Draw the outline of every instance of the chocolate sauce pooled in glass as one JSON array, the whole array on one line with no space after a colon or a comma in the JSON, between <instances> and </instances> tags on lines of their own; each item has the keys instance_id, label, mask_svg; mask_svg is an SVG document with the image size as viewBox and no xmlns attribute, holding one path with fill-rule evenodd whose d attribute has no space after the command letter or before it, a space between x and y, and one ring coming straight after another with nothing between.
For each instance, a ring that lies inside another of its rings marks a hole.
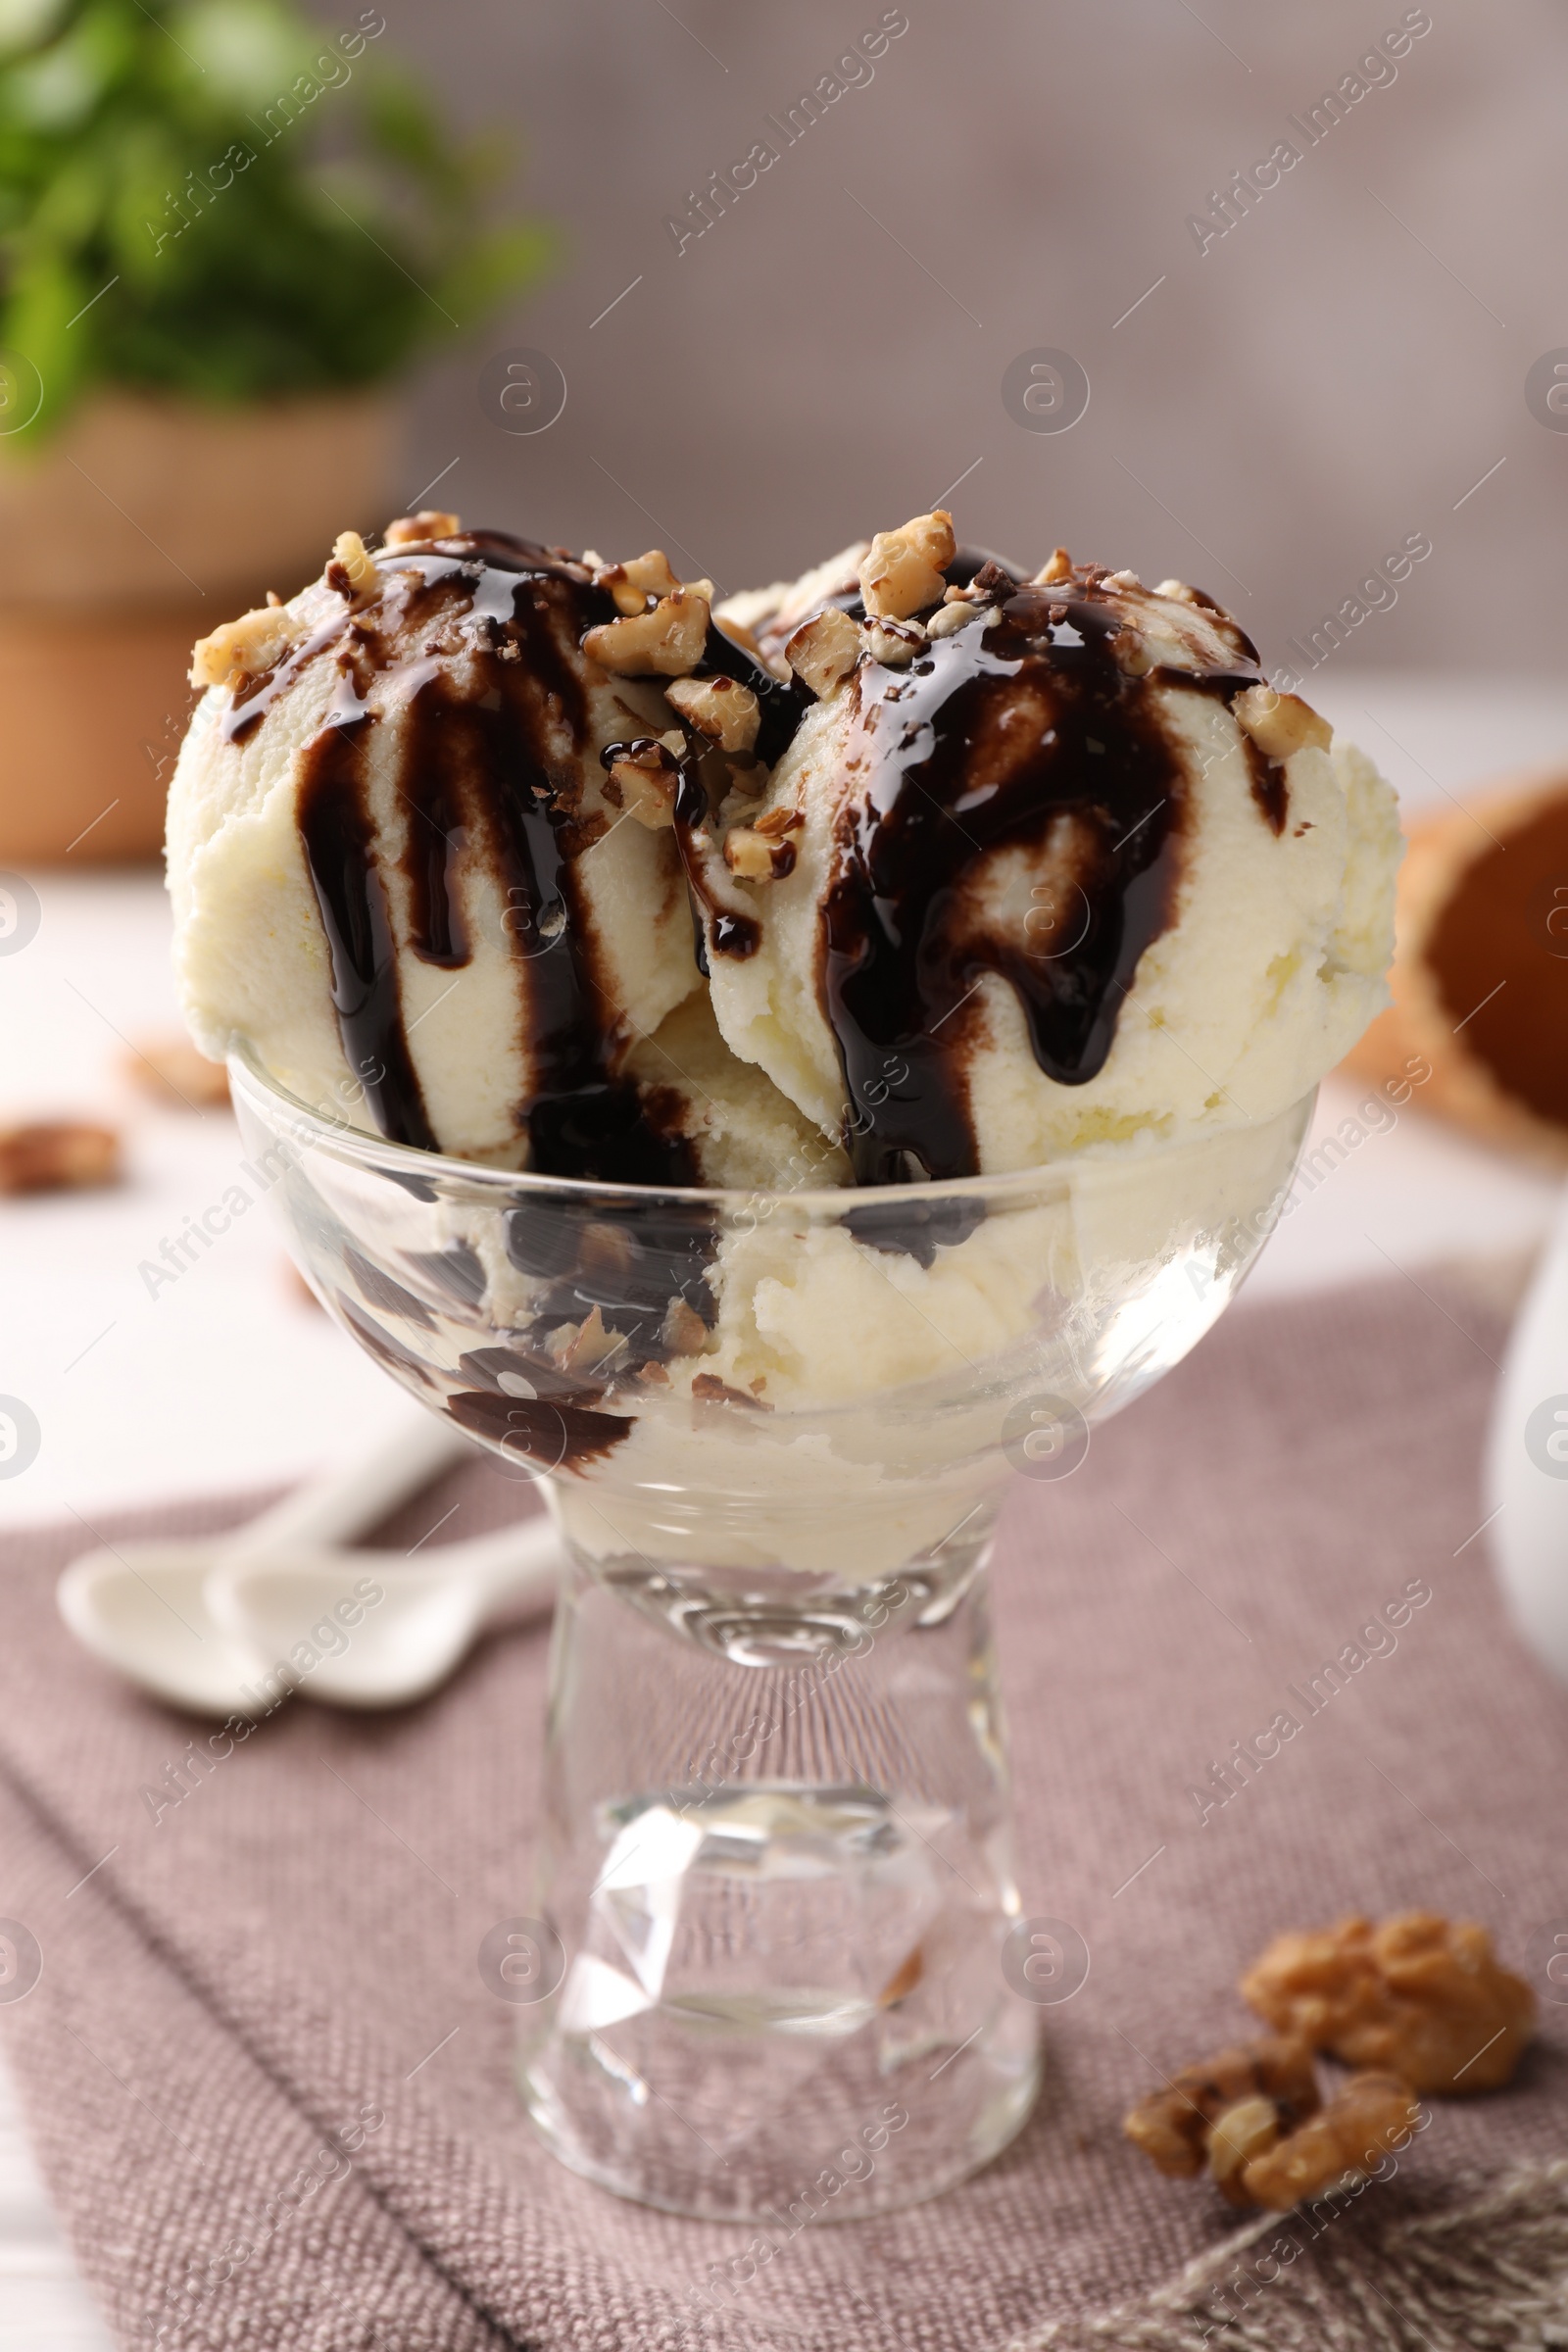
<instances>
[{"instance_id":1,"label":"chocolate sauce pooled in glass","mask_svg":"<svg viewBox=\"0 0 1568 2352\"><path fill-rule=\"evenodd\" d=\"M906 672L863 663L850 689L858 699L858 724L848 757L869 769L869 787L841 817L841 869L823 906L823 991L852 1106L846 1138L859 1184L952 1179L980 1172L966 1081L971 997L987 973L1005 978L1022 1007L1035 1062L1056 1084L1085 1085L1103 1067L1140 956L1172 919L1186 808L1184 767L1163 723L1154 687L1189 686L1227 697L1258 677L1255 667L1128 674L1111 648L1124 614L1092 569L1057 587L1014 587L1009 574L982 583L1006 596L996 620L931 643ZM968 900L991 855L1016 847L1056 883L1037 883L1024 928L1033 944L1003 936ZM1278 830L1272 808L1259 794L1260 812ZM1234 632L1243 662L1252 650Z\"/></svg>"},{"instance_id":2,"label":"chocolate sauce pooled in glass","mask_svg":"<svg viewBox=\"0 0 1568 2352\"><path fill-rule=\"evenodd\" d=\"M660 1123L659 1106L612 1070L613 1007L598 984L591 942L578 906L572 861L592 838L579 816L581 764L592 749L575 650L588 627L616 617L612 601L565 555L497 533L472 533L381 555L382 592L374 603L322 625L228 713L231 735L242 740L308 656L331 654L344 681L324 725L303 752L298 827L330 950L332 994L345 1052L381 1132L393 1141L433 1150L434 1139L407 1044L387 893L377 866L369 795L370 741L381 721L363 700L372 675L400 672L407 696L395 786L410 811L402 869L409 889L412 952L423 961L460 972L472 956L458 889L459 857L487 862L517 960L528 964L523 999L535 1091L517 1113L532 1169L543 1174L672 1187L696 1180L690 1146ZM477 665L478 679L458 685L436 648L444 644ZM564 763L550 738L564 724L576 756Z\"/></svg>"}]
</instances>

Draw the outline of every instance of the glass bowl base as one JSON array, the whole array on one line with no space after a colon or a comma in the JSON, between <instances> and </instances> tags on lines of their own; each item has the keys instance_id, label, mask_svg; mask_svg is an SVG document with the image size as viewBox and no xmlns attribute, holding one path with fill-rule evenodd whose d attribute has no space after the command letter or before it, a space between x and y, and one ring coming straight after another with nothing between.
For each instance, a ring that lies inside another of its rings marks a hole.
<instances>
[{"instance_id":1,"label":"glass bowl base","mask_svg":"<svg viewBox=\"0 0 1568 2352\"><path fill-rule=\"evenodd\" d=\"M688 1993L639 2017L634 2032L557 2034L519 2059L518 2082L536 2131L568 2168L623 2197L687 2217L758 2227L776 2246L809 2221L851 2221L901 2209L937 2195L984 2166L1016 2135L1033 2107L1044 2073L1035 2013L1004 1994L990 2025L954 2046L928 2004L906 2000L898 2023L850 1983L778 1996Z\"/></svg>"},{"instance_id":2,"label":"glass bowl base","mask_svg":"<svg viewBox=\"0 0 1568 2352\"><path fill-rule=\"evenodd\" d=\"M934 1593L915 1576L826 1635L819 1595L804 1595L790 1641L779 1596L760 1608L752 1639L718 1642L693 1629L712 1597L710 1579L668 1579L669 1592L637 1594L577 1557L555 1629L533 1967L519 1980L522 2093L544 2140L572 2168L623 2195L682 2214L787 2230L791 2213L853 2218L921 2201L982 2165L1017 2132L1039 2087L1038 2008L1009 1963L1019 1910L982 1543L961 1579Z\"/></svg>"}]
</instances>

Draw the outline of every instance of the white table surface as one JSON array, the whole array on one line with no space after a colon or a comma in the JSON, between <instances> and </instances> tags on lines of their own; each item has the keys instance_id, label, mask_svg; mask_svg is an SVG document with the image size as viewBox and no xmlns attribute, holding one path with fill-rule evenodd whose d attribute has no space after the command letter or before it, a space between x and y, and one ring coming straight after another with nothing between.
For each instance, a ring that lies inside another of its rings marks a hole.
<instances>
[{"instance_id":1,"label":"white table surface","mask_svg":"<svg viewBox=\"0 0 1568 2352\"><path fill-rule=\"evenodd\" d=\"M43 920L27 948L0 960L0 1119L57 1112L115 1119L126 1132L128 1178L113 1192L0 1204L0 1393L24 1396L42 1424L40 1453L24 1475L0 1482L0 1530L78 1514L84 1519L175 1492L218 1492L286 1478L395 1424L408 1409L398 1391L293 1288L275 1230L260 1203L173 1285L149 1298L137 1265L230 1184L242 1153L230 1114L157 1110L123 1081L124 1039L176 1027L165 897L155 876L64 870L35 875ZM1251 1278L1249 1296L1288 1293L1464 1256L1523 1253L1543 1238L1557 1187L1430 1122L1412 1105L1391 1131L1369 1137L1280 1229ZM1348 673L1313 683L1313 701L1378 760L1409 808L1465 800L1490 776L1568 755L1568 688L1517 681L1443 681ZM52 2224L0 2072L0 2352L104 2352L107 2342ZM1364 1091L1331 1079L1321 1097L1317 1127L1331 1131Z\"/></svg>"}]
</instances>

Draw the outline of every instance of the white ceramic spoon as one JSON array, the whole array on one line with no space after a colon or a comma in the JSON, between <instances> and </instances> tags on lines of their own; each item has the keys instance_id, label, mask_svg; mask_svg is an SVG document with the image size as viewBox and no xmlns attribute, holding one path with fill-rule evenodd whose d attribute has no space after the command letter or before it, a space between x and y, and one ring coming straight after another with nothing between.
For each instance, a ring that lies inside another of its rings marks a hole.
<instances>
[{"instance_id":1,"label":"white ceramic spoon","mask_svg":"<svg viewBox=\"0 0 1568 2352\"><path fill-rule=\"evenodd\" d=\"M1518 1631L1556 1675L1568 1682L1568 1194L1566 1190L1555 1227L1512 1333L1495 1400L1487 1458L1487 1509L1495 1514L1487 1537L1509 1611Z\"/></svg>"},{"instance_id":2,"label":"white ceramic spoon","mask_svg":"<svg viewBox=\"0 0 1568 2352\"><path fill-rule=\"evenodd\" d=\"M536 1614L553 1604L562 1561L559 1536L547 1512L483 1537L408 1556L385 1552L296 1549L286 1560L248 1548L245 1557L220 1560L210 1572L205 1589L206 1605L221 1630L260 1649L269 1661L287 1662L301 1642L318 1653L317 1662L304 1667L303 1686L310 1695L340 1705L372 1709L407 1703L441 1685L459 1663L484 1626L505 1615Z\"/></svg>"},{"instance_id":3,"label":"white ceramic spoon","mask_svg":"<svg viewBox=\"0 0 1568 2352\"><path fill-rule=\"evenodd\" d=\"M391 1601L412 1562L402 1554L333 1553L331 1546L354 1537L471 1451L471 1443L448 1425L423 1411L345 1466L307 1482L246 1526L209 1540L132 1542L87 1553L69 1566L57 1584L58 1606L69 1628L94 1655L169 1703L206 1715L266 1713L276 1693L275 1664L365 1577L379 1581ZM473 1555L475 1581L484 1594L471 1631L500 1606L500 1564L509 1538L514 1549L519 1593L544 1599L539 1567L548 1523L529 1519L501 1535L427 1552L404 1592L409 1603L429 1613L431 1584L440 1580L443 1561ZM428 1673L414 1671L412 1648L383 1601L367 1612L337 1658L323 1655L302 1685L334 1697L347 1661L359 1650L358 1686L369 1690L375 1678L371 1649L379 1647L404 1660L404 1690L384 1667L375 1697L344 1702L387 1705L434 1687ZM303 1632L291 1604L285 1621L295 1629L281 1650L270 1640L279 1612L261 1610L262 1640L250 1625L261 1582L247 1583L243 1604L225 1587L222 1620L209 1606L208 1581L220 1567L234 1572L266 1559L273 1575L304 1564L318 1581Z\"/></svg>"}]
</instances>

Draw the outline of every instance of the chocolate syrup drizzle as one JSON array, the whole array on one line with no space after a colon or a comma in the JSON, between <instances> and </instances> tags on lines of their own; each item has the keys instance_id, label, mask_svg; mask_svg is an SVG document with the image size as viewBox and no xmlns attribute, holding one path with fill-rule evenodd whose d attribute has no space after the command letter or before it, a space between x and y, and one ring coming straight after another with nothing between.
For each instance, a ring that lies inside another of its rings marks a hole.
<instances>
[{"instance_id":1,"label":"chocolate syrup drizzle","mask_svg":"<svg viewBox=\"0 0 1568 2352\"><path fill-rule=\"evenodd\" d=\"M613 605L565 555L503 534L478 532L441 541L435 552L396 548L378 559L387 583L380 603L323 624L227 715L237 737L257 722L306 660L334 646L345 682L320 730L301 754L298 825L330 950L332 995L345 1050L380 1131L395 1143L436 1148L408 1046L388 901L377 860L369 798L371 746L381 720L362 700L372 673L394 673L392 690L405 713L393 785L410 812L401 868L409 886L411 952L433 966L461 971L473 954L460 895L465 863L483 860L499 892L521 977L525 1055L536 1085L516 1113L532 1169L545 1174L673 1187L696 1181L692 1149L611 1064L616 1007L602 986L575 880L574 859L595 836L582 815L583 761L589 749L588 717L576 652L585 629L615 616ZM442 654L455 649L454 624L480 674L459 688ZM563 731L574 749L563 760Z\"/></svg>"},{"instance_id":2,"label":"chocolate syrup drizzle","mask_svg":"<svg viewBox=\"0 0 1568 2352\"><path fill-rule=\"evenodd\" d=\"M999 618L930 644L906 672L864 663L853 684L858 721L850 757L868 770L867 787L840 817L840 871L824 903L822 990L852 1106L845 1135L858 1184L956 1179L979 1172L966 1081L973 991L987 973L1004 977L1021 1004L1036 1064L1057 1084L1084 1085L1103 1067L1140 956L1172 919L1186 814L1185 765L1167 734L1153 687L1187 686L1228 697L1258 678L1255 667L1128 673L1112 647L1127 618L1123 601L1092 570L1057 588L1019 587L998 567ZM1038 945L1005 938L967 908L965 891L991 854L1019 846L1040 873L1069 876L1059 894L1039 896ZM1259 808L1278 831L1286 813L1258 789ZM1256 657L1237 630L1242 661Z\"/></svg>"},{"instance_id":3,"label":"chocolate syrup drizzle","mask_svg":"<svg viewBox=\"0 0 1568 2352\"><path fill-rule=\"evenodd\" d=\"M372 721L367 712L352 722L324 727L304 755L306 769L299 798L299 821L312 881L329 950L330 989L345 1056L378 1127L390 1140L432 1151L436 1146L405 1035L388 895L373 854L373 833L362 777L363 743Z\"/></svg>"},{"instance_id":4,"label":"chocolate syrup drizzle","mask_svg":"<svg viewBox=\"0 0 1568 2352\"><path fill-rule=\"evenodd\" d=\"M1276 837L1282 836L1289 809L1289 794L1284 762L1267 755L1244 731L1243 740L1249 764L1250 788L1253 800Z\"/></svg>"},{"instance_id":5,"label":"chocolate syrup drizzle","mask_svg":"<svg viewBox=\"0 0 1568 2352\"><path fill-rule=\"evenodd\" d=\"M1125 602L1094 568L1057 587L1032 587L984 551L963 550L944 575L951 586L977 582L1001 602L997 619L926 645L907 671L863 662L853 684L857 721L849 757L871 772L840 822L840 871L824 905L822 991L851 1103L846 1135L858 1183L883 1185L978 1172L965 1071L975 987L988 972L1004 976L1021 1003L1036 1063L1058 1084L1083 1085L1103 1067L1139 958L1172 917L1186 810L1184 762L1167 736L1155 685L1231 695L1259 678L1254 650L1231 622L1225 666L1132 673L1114 642L1128 623ZM307 662L330 651L342 673L338 694L302 759L298 823L331 956L331 989L346 1052L381 1131L396 1142L435 1148L404 1026L390 908L376 855L368 773L378 716L364 698L373 672L392 672L404 715L394 786L411 811L402 859L415 956L457 972L472 957L460 884L466 863L482 859L509 911L536 1091L516 1109L531 1167L547 1174L669 1187L693 1185L699 1172L670 1105L612 1071L614 1008L601 987L573 861L594 836L580 810L589 727L577 649L587 628L614 617L613 604L565 554L495 532L382 555L383 598L326 619L225 713L225 733L242 742ZM987 858L1018 846L1041 873L1070 874L1071 922L1047 899L1035 946L996 934L965 897ZM751 687L762 712L755 758L770 767L785 752L813 698L711 624L698 675L723 675ZM727 773L689 732L677 782L677 832L706 825ZM758 922L729 908L693 904L700 953L755 954ZM1288 818L1284 768L1247 744L1252 794L1278 835ZM460 691L446 660L456 641L480 669ZM829 600L860 617L858 589Z\"/></svg>"}]
</instances>

